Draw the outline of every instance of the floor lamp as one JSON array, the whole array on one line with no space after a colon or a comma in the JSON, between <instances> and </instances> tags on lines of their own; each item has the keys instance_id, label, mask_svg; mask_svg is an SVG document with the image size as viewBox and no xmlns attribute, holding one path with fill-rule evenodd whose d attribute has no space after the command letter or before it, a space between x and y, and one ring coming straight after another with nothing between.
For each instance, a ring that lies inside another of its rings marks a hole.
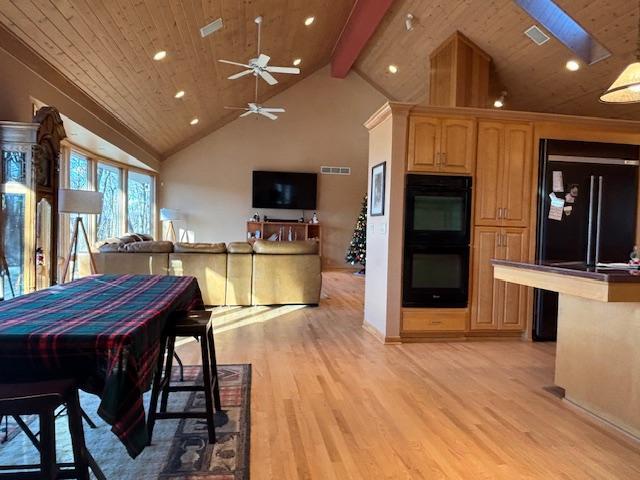
<instances>
[{"instance_id":1,"label":"floor lamp","mask_svg":"<svg viewBox=\"0 0 640 480\"><path fill-rule=\"evenodd\" d=\"M176 233L173 222L176 221L180 221L184 219L182 214L179 210L175 210L166 208L160 208L160 220L163 222L168 222L166 233L166 240L170 240L175 243L177 239Z\"/></svg>"},{"instance_id":2,"label":"floor lamp","mask_svg":"<svg viewBox=\"0 0 640 480\"><path fill-rule=\"evenodd\" d=\"M62 278L62 283L66 282L69 265L73 260L73 268L71 272L71 280L74 279L77 260L79 235L82 233L87 246L89 256L91 273L93 274L97 273L94 258L92 254L91 247L81 214L96 215L102 213L102 201L103 197L102 193L98 192L79 190L60 189L58 198L59 212L64 213L75 214L74 226L67 257L65 260Z\"/></svg>"}]
</instances>

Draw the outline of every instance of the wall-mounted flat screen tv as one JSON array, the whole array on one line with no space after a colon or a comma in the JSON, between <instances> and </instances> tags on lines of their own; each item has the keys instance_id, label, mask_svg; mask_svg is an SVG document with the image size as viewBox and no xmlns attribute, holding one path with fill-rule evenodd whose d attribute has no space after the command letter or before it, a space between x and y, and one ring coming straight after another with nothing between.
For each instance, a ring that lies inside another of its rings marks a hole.
<instances>
[{"instance_id":1,"label":"wall-mounted flat screen tv","mask_svg":"<svg viewBox=\"0 0 640 480\"><path fill-rule=\"evenodd\" d=\"M317 175L313 173L278 172L268 171L253 171L253 184L252 207L257 208L282 209L311 210L316 209L317 184Z\"/></svg>"}]
</instances>

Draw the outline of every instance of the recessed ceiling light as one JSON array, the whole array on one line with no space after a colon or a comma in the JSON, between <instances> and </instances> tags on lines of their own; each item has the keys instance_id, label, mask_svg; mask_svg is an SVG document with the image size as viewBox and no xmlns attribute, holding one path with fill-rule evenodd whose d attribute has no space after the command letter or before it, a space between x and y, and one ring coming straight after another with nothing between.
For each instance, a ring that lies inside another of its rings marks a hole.
<instances>
[{"instance_id":1,"label":"recessed ceiling light","mask_svg":"<svg viewBox=\"0 0 640 480\"><path fill-rule=\"evenodd\" d=\"M307 26L309 26L313 24L315 20L315 18L314 16L310 16L305 19L304 24Z\"/></svg>"},{"instance_id":2,"label":"recessed ceiling light","mask_svg":"<svg viewBox=\"0 0 640 480\"><path fill-rule=\"evenodd\" d=\"M396 65L392 64L388 66L388 71L393 74L396 74L398 71L398 67Z\"/></svg>"},{"instance_id":3,"label":"recessed ceiling light","mask_svg":"<svg viewBox=\"0 0 640 480\"><path fill-rule=\"evenodd\" d=\"M190 125L194 125L198 124L199 120L198 118L194 118L190 121Z\"/></svg>"},{"instance_id":4,"label":"recessed ceiling light","mask_svg":"<svg viewBox=\"0 0 640 480\"><path fill-rule=\"evenodd\" d=\"M186 93L182 90L181 90L177 92L176 91L175 98L177 98L178 99L183 97L185 94Z\"/></svg>"},{"instance_id":5,"label":"recessed ceiling light","mask_svg":"<svg viewBox=\"0 0 640 480\"><path fill-rule=\"evenodd\" d=\"M578 61L574 60L568 60L566 64L566 68L570 71L576 71L580 69L580 64Z\"/></svg>"},{"instance_id":6,"label":"recessed ceiling light","mask_svg":"<svg viewBox=\"0 0 640 480\"><path fill-rule=\"evenodd\" d=\"M153 57L154 60L159 61L163 59L167 56L167 52L163 50L156 52L154 56Z\"/></svg>"},{"instance_id":7,"label":"recessed ceiling light","mask_svg":"<svg viewBox=\"0 0 640 480\"><path fill-rule=\"evenodd\" d=\"M293 60L293 65L295 66L299 66L301 64L302 60L301 58L297 58Z\"/></svg>"}]
</instances>

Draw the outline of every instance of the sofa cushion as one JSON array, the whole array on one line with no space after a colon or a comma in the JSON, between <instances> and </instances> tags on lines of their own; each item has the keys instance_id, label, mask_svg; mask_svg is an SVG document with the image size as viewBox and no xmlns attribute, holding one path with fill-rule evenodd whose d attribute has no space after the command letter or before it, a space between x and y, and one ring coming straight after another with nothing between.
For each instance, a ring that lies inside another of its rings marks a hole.
<instances>
[{"instance_id":1,"label":"sofa cushion","mask_svg":"<svg viewBox=\"0 0 640 480\"><path fill-rule=\"evenodd\" d=\"M226 253L226 247L224 243L182 243L178 242L180 243L175 243L174 248L174 253L211 253L213 254Z\"/></svg>"},{"instance_id":2,"label":"sofa cushion","mask_svg":"<svg viewBox=\"0 0 640 480\"><path fill-rule=\"evenodd\" d=\"M319 246L317 240L285 241L281 242L273 241L258 240L254 243L253 248L254 252L258 254L273 254L277 255L298 254L318 254L319 250Z\"/></svg>"},{"instance_id":3,"label":"sofa cushion","mask_svg":"<svg viewBox=\"0 0 640 480\"><path fill-rule=\"evenodd\" d=\"M115 253L121 251L122 245L119 243L104 243L98 247L99 252L102 253Z\"/></svg>"},{"instance_id":4,"label":"sofa cushion","mask_svg":"<svg viewBox=\"0 0 640 480\"><path fill-rule=\"evenodd\" d=\"M249 254L253 253L253 249L252 245L247 242L231 242L227 247L228 253L237 254Z\"/></svg>"},{"instance_id":5,"label":"sofa cushion","mask_svg":"<svg viewBox=\"0 0 640 480\"><path fill-rule=\"evenodd\" d=\"M172 242L168 241L142 241L140 242L135 242L129 243L124 246L124 252L129 253L169 253L173 252L173 246Z\"/></svg>"}]
</instances>

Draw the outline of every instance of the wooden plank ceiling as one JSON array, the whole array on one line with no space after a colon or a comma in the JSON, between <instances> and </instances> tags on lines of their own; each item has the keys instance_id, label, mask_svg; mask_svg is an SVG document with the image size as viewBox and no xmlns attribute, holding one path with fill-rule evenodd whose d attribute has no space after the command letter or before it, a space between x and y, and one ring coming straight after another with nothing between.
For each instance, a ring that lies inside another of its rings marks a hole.
<instances>
[{"instance_id":1,"label":"wooden plank ceiling","mask_svg":"<svg viewBox=\"0 0 640 480\"><path fill-rule=\"evenodd\" d=\"M557 0L558 5L576 20L597 39L614 53L610 58L574 72L565 69L565 62L574 57L570 51L554 38L541 46L536 45L522 33L535 22L511 0L396 0L354 67L395 101L425 102L428 89L428 55L455 31L459 30L492 56L499 79L508 92L506 107L511 109L584 115L640 120L640 105L607 105L599 102L598 98L627 64L633 61L637 35L638 5L634 0ZM404 20L407 13L412 13L415 18L413 31L406 32ZM389 63L399 66L398 74L393 75L386 70Z\"/></svg>"},{"instance_id":2,"label":"wooden plank ceiling","mask_svg":"<svg viewBox=\"0 0 640 480\"><path fill-rule=\"evenodd\" d=\"M237 117L238 113L225 110L223 106L242 106L254 99L254 76L231 81L226 78L242 68L218 63L219 58L243 63L256 56L256 16L263 15L262 51L272 57L271 65L290 66L294 58L302 58L302 75L276 75L280 83L272 87L260 81L260 102L265 101L329 62L332 50L354 4L352 0L0 0L0 22L65 76L165 156ZM224 28L204 39L200 37L199 28L220 17L224 18ZM151 58L159 49L168 51L167 59L157 62ZM315 22L308 28L303 23L308 16L315 16ZM173 97L180 89L187 94L179 100ZM201 120L195 127L189 123L194 116Z\"/></svg>"}]
</instances>

